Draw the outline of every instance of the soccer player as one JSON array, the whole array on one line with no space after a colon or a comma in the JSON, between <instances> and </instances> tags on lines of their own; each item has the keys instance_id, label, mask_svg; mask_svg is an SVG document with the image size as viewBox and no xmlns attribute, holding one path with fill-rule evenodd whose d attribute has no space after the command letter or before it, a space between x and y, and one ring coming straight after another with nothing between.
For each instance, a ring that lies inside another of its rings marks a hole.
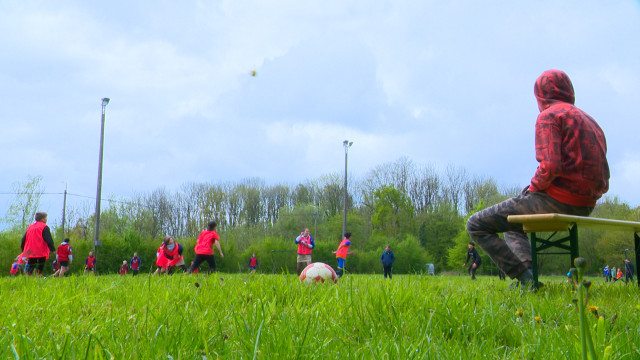
<instances>
[{"instance_id":1,"label":"soccer player","mask_svg":"<svg viewBox=\"0 0 640 360\"><path fill-rule=\"evenodd\" d=\"M256 269L256 268L258 265L258 261L255 253L253 253L251 258L249 260L248 264L250 271L251 274L255 273Z\"/></svg>"},{"instance_id":2,"label":"soccer player","mask_svg":"<svg viewBox=\"0 0 640 360\"><path fill-rule=\"evenodd\" d=\"M134 254L130 262L132 272L132 276L134 276L138 274L141 263L141 260L138 255L137 252L134 252Z\"/></svg>"},{"instance_id":3,"label":"soccer player","mask_svg":"<svg viewBox=\"0 0 640 360\"><path fill-rule=\"evenodd\" d=\"M85 262L85 266L84 273L90 272L94 274L95 274L96 258L93 253L94 252L90 252Z\"/></svg>"},{"instance_id":4,"label":"soccer player","mask_svg":"<svg viewBox=\"0 0 640 360\"><path fill-rule=\"evenodd\" d=\"M56 259L59 264L59 269L55 272L53 276L63 277L69 270L69 265L72 261L73 258L71 245L70 247L69 242L69 238L65 238L59 247L58 247L56 255Z\"/></svg>"},{"instance_id":5,"label":"soccer player","mask_svg":"<svg viewBox=\"0 0 640 360\"><path fill-rule=\"evenodd\" d=\"M311 258L312 250L315 245L314 240L309 233L309 229L305 228L303 232L295 239L295 244L299 245L298 246L297 255L297 274L300 275L303 268L311 264L312 259Z\"/></svg>"},{"instance_id":6,"label":"soccer player","mask_svg":"<svg viewBox=\"0 0 640 360\"><path fill-rule=\"evenodd\" d=\"M120 268L120 275L126 275L128 272L128 267L127 260L123 260L123 263L121 267Z\"/></svg>"},{"instance_id":7,"label":"soccer player","mask_svg":"<svg viewBox=\"0 0 640 360\"><path fill-rule=\"evenodd\" d=\"M216 268L216 264L214 256L214 252L213 245L218 249L221 258L225 258L222 251L219 240L219 236L215 230L218 224L214 221L212 221L207 224L207 228L200 233L195 249L195 257L193 262L188 271L190 273L199 268L202 262L206 261L209 265L209 273L214 272Z\"/></svg>"},{"instance_id":8,"label":"soccer player","mask_svg":"<svg viewBox=\"0 0 640 360\"><path fill-rule=\"evenodd\" d=\"M21 270L24 263L22 259L22 254L21 254L17 256L12 264L11 268L10 273L11 276L15 276L19 275Z\"/></svg>"},{"instance_id":9,"label":"soccer player","mask_svg":"<svg viewBox=\"0 0 640 360\"><path fill-rule=\"evenodd\" d=\"M37 275L42 275L45 262L49 257L49 253L56 250L53 241L50 230L46 223L47 221L47 213L43 212L37 212L35 215L35 222L28 227L26 232L21 241L22 256L27 258L27 266L25 269L26 274L31 276L35 268Z\"/></svg>"},{"instance_id":10,"label":"soccer player","mask_svg":"<svg viewBox=\"0 0 640 360\"><path fill-rule=\"evenodd\" d=\"M478 252L475 248L475 242L468 242L468 251L466 260L462 267L466 266L470 259L472 260L470 265L467 270L470 276L471 276L471 280L476 280L475 276L477 269L481 263L481 258Z\"/></svg>"},{"instance_id":11,"label":"soccer player","mask_svg":"<svg viewBox=\"0 0 640 360\"><path fill-rule=\"evenodd\" d=\"M183 246L175 241L173 237L169 236L165 236L163 243L159 249L157 262L158 268L155 273L156 274L163 272L168 274L172 274L175 267L177 266L182 268L185 273L187 269L182 255L183 251Z\"/></svg>"},{"instance_id":12,"label":"soccer player","mask_svg":"<svg viewBox=\"0 0 640 360\"><path fill-rule=\"evenodd\" d=\"M608 191L610 173L606 156L607 148L605 136L602 130L593 118L574 105L575 99L574 88L567 74L559 70L549 70L542 73L535 82L534 91L540 113L535 122L535 155L539 164L528 186L517 196L478 212L471 216L467 222L466 227L470 236L501 269L512 279L518 279L518 285L531 286L533 279L531 249L528 237L524 233L522 224L507 222L508 215L527 214L556 213L585 216L591 213L599 198ZM498 233L504 233L504 240L499 237Z\"/></svg>"},{"instance_id":13,"label":"soccer player","mask_svg":"<svg viewBox=\"0 0 640 360\"><path fill-rule=\"evenodd\" d=\"M338 271L336 273L340 279L344 273L347 255L352 254L348 251L351 245L351 239L350 241L351 233L347 231L344 235L344 238L339 245L338 250L331 252L336 255L336 257L338 265L337 264Z\"/></svg>"}]
</instances>

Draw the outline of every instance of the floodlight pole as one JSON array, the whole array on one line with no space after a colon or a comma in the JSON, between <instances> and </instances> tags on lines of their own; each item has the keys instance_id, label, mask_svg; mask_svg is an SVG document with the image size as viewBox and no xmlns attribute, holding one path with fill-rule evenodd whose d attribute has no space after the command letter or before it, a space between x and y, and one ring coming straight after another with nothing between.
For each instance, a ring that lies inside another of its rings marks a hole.
<instances>
[{"instance_id":1,"label":"floodlight pole","mask_svg":"<svg viewBox=\"0 0 640 360\"><path fill-rule=\"evenodd\" d=\"M347 171L348 149L352 146L353 142L349 142L348 140L343 140L343 144L345 151L345 162L344 183L344 187L343 210L343 220L342 237L346 233L347 223Z\"/></svg>"},{"instance_id":2,"label":"floodlight pole","mask_svg":"<svg viewBox=\"0 0 640 360\"><path fill-rule=\"evenodd\" d=\"M106 107L110 100L109 98L103 98L102 103L101 131L98 172L97 189L96 201L95 216L94 240L93 243L93 256L97 257L96 247L97 247L99 237L100 219L101 192L102 184L103 153L104 135L105 119L105 115ZM94 273L96 270L94 267Z\"/></svg>"}]
</instances>

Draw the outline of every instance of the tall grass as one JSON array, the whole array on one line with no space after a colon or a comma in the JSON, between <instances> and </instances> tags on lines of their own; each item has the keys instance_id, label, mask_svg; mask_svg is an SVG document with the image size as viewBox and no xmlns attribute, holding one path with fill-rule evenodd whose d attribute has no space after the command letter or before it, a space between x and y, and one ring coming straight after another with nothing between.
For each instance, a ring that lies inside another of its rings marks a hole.
<instances>
[{"instance_id":1,"label":"tall grass","mask_svg":"<svg viewBox=\"0 0 640 360\"><path fill-rule=\"evenodd\" d=\"M219 274L214 275L132 276L77 276L61 278L0 278L0 358L44 359L307 359L311 358L396 359L571 359L580 357L579 324L571 299L575 297L570 286L560 280L546 279L546 287L535 294L511 290L508 283L485 277L473 282L466 277L395 276L390 282L380 276L347 275L336 285L301 285L295 275ZM612 346L611 358L640 358L640 318L639 291L636 285L608 284L594 279L589 302L596 306L606 325L602 341L596 344L601 353L605 346Z\"/></svg>"}]
</instances>

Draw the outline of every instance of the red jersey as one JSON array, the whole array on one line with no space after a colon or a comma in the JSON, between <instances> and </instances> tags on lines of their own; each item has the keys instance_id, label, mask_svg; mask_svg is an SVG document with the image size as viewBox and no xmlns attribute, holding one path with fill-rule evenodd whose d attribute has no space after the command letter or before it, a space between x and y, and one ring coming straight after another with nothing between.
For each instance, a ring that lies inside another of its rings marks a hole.
<instances>
[{"instance_id":1,"label":"red jersey","mask_svg":"<svg viewBox=\"0 0 640 360\"><path fill-rule=\"evenodd\" d=\"M342 258L346 259L351 242L350 239L344 238L341 242L339 246L339 248L336 252L336 258Z\"/></svg>"},{"instance_id":2,"label":"red jersey","mask_svg":"<svg viewBox=\"0 0 640 360\"><path fill-rule=\"evenodd\" d=\"M128 266L125 264L121 266L120 270L120 274L123 275L128 273Z\"/></svg>"},{"instance_id":3,"label":"red jersey","mask_svg":"<svg viewBox=\"0 0 640 360\"><path fill-rule=\"evenodd\" d=\"M205 230L201 232L201 233L197 241L197 243L194 249L195 250L195 254L200 255L214 255L213 249L213 245L215 244L215 241L219 241L219 235L214 231Z\"/></svg>"},{"instance_id":4,"label":"red jersey","mask_svg":"<svg viewBox=\"0 0 640 360\"><path fill-rule=\"evenodd\" d=\"M50 251L54 250L56 248L50 248L43 236L43 232L46 227L47 229L47 224L41 221L37 221L30 225L27 230L25 235L25 239L23 251L23 256L30 258L37 258L44 257L48 260Z\"/></svg>"},{"instance_id":5,"label":"red jersey","mask_svg":"<svg viewBox=\"0 0 640 360\"><path fill-rule=\"evenodd\" d=\"M173 250L169 250L166 246L163 246L163 250L160 255L166 259L166 265L164 266L173 266L180 262L183 258L183 256L179 253L179 249L180 245L176 242Z\"/></svg>"},{"instance_id":6,"label":"red jersey","mask_svg":"<svg viewBox=\"0 0 640 360\"><path fill-rule=\"evenodd\" d=\"M255 268L257 265L257 257L251 257L249 263L249 267Z\"/></svg>"},{"instance_id":7,"label":"red jersey","mask_svg":"<svg viewBox=\"0 0 640 360\"><path fill-rule=\"evenodd\" d=\"M141 261L139 257L133 257L131 260L131 269L134 270L138 270L140 265Z\"/></svg>"},{"instance_id":8,"label":"red jersey","mask_svg":"<svg viewBox=\"0 0 640 360\"><path fill-rule=\"evenodd\" d=\"M70 260L69 256L72 255L72 249L71 247L68 243L64 242L58 247L57 252L57 260L60 261L68 261Z\"/></svg>"},{"instance_id":9,"label":"red jersey","mask_svg":"<svg viewBox=\"0 0 640 360\"><path fill-rule=\"evenodd\" d=\"M585 207L594 207L598 199L608 191L610 174L606 157L607 147L604 134L597 122L582 110L573 105L575 99L573 86L569 78L564 72L557 70L550 70L543 73L536 81L534 90L540 112L535 125L535 137L536 159L539 165L529 187L529 191L543 191L556 200L571 205Z\"/></svg>"},{"instance_id":10,"label":"red jersey","mask_svg":"<svg viewBox=\"0 0 640 360\"><path fill-rule=\"evenodd\" d=\"M96 257L94 256L89 256L86 260L86 268L89 269L93 269L95 266Z\"/></svg>"},{"instance_id":11,"label":"red jersey","mask_svg":"<svg viewBox=\"0 0 640 360\"><path fill-rule=\"evenodd\" d=\"M312 254L312 249L314 245L314 241L310 235L306 237L301 236L296 239L296 241L300 241L298 243L298 248L297 253L301 255L308 255ZM311 245L311 248L308 246Z\"/></svg>"}]
</instances>

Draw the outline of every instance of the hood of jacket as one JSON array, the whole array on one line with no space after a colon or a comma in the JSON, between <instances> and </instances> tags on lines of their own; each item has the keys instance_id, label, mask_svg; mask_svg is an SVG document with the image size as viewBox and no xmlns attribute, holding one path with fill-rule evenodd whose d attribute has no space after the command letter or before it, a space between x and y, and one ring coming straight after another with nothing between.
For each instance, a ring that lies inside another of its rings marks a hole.
<instances>
[{"instance_id":1,"label":"hood of jacket","mask_svg":"<svg viewBox=\"0 0 640 360\"><path fill-rule=\"evenodd\" d=\"M575 101L574 89L572 83L567 74L559 70L547 70L541 74L535 82L534 93L538 103L538 107L541 112L557 102L561 102L568 103L573 105Z\"/></svg>"}]
</instances>

